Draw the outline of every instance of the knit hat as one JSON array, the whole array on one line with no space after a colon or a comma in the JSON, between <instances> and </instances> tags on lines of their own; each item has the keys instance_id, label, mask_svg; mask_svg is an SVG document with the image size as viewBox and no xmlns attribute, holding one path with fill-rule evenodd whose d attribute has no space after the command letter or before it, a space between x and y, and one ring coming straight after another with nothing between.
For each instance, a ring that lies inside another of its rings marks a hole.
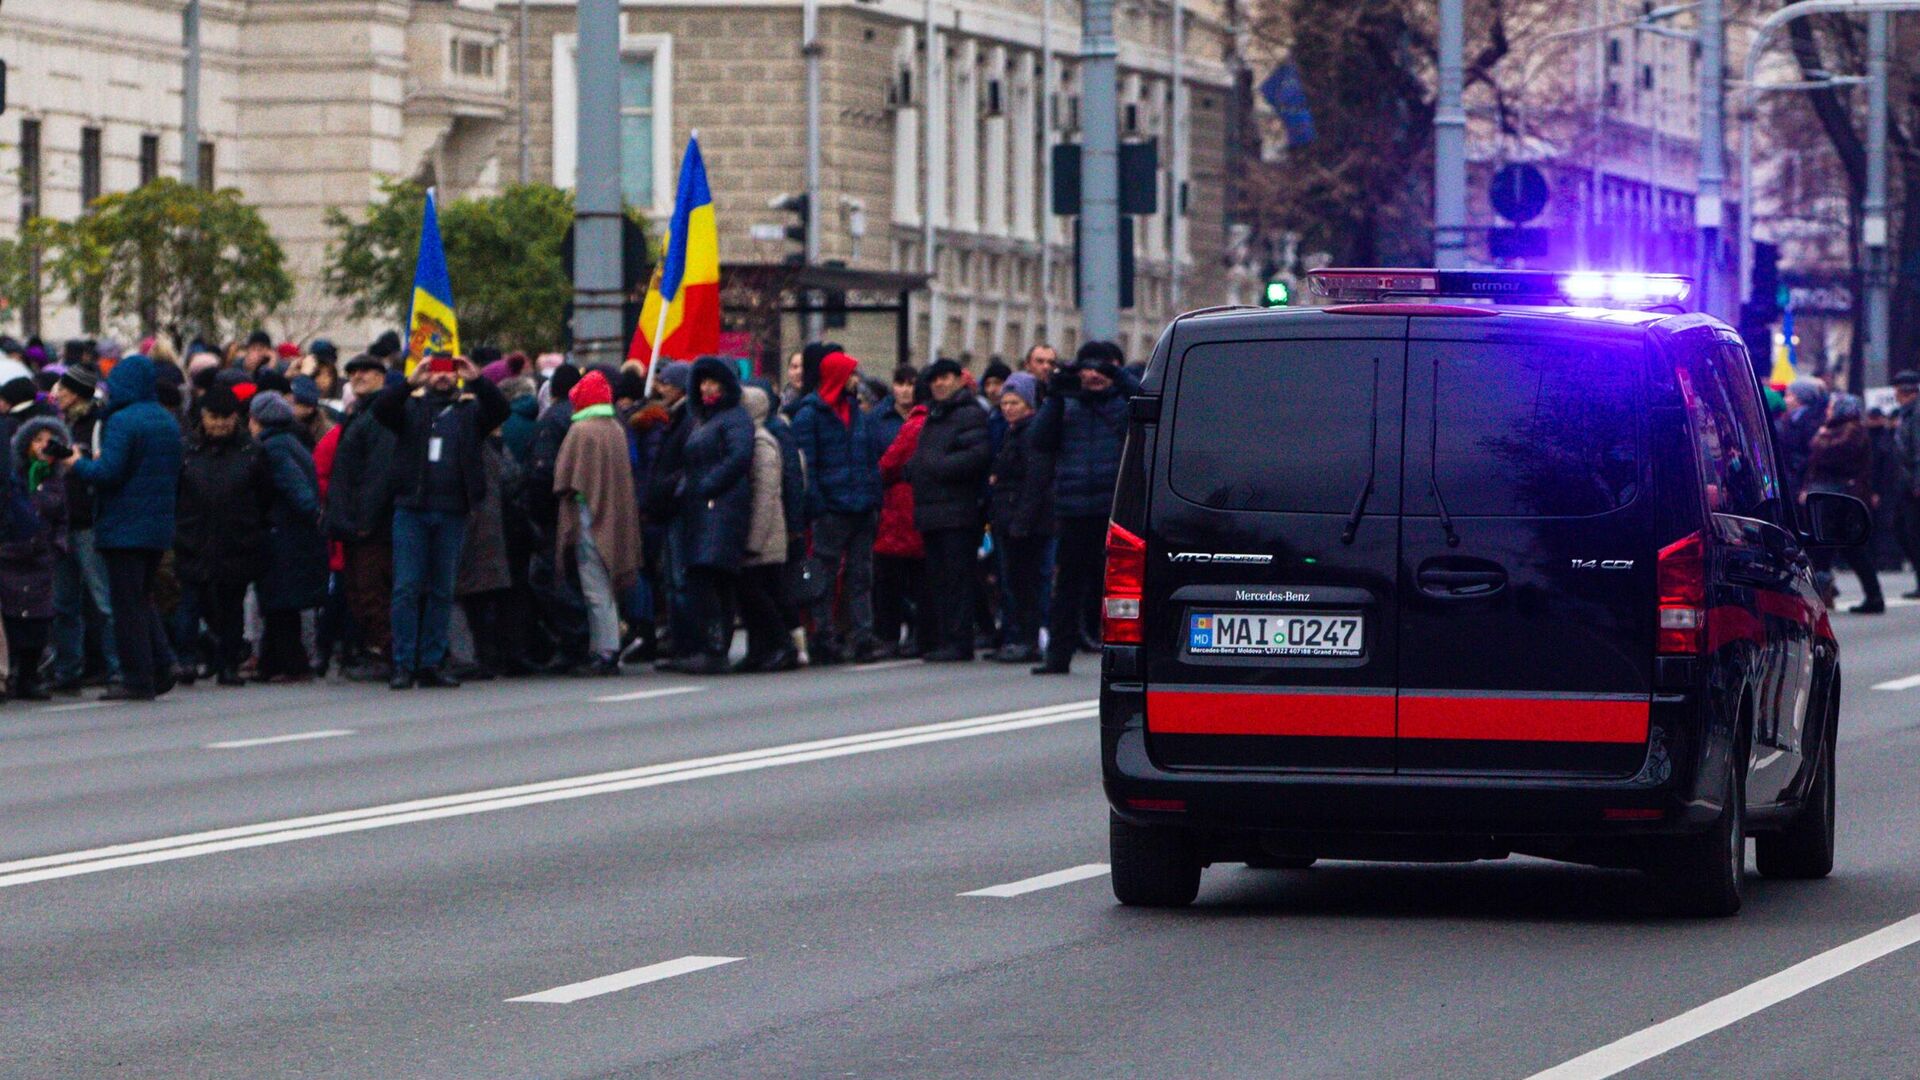
<instances>
[{"instance_id":1,"label":"knit hat","mask_svg":"<svg viewBox=\"0 0 1920 1080\"><path fill-rule=\"evenodd\" d=\"M338 363L338 347L328 339L322 338L317 338L308 345L308 353L332 363Z\"/></svg>"},{"instance_id":2,"label":"knit hat","mask_svg":"<svg viewBox=\"0 0 1920 1080\"><path fill-rule=\"evenodd\" d=\"M572 390L581 380L581 373L579 369L569 364L564 364L555 369L549 381L548 390L551 400L557 401L569 397Z\"/></svg>"},{"instance_id":3,"label":"knit hat","mask_svg":"<svg viewBox=\"0 0 1920 1080\"><path fill-rule=\"evenodd\" d=\"M686 392L690 383L692 371L692 363L677 361L665 365L656 376L656 382L674 388L682 393Z\"/></svg>"},{"instance_id":4,"label":"knit hat","mask_svg":"<svg viewBox=\"0 0 1920 1080\"><path fill-rule=\"evenodd\" d=\"M298 345L292 342L282 342L276 348L276 355L282 359L293 359L301 356L301 351Z\"/></svg>"},{"instance_id":5,"label":"knit hat","mask_svg":"<svg viewBox=\"0 0 1920 1080\"><path fill-rule=\"evenodd\" d=\"M8 406L16 406L33 401L37 393L37 388L32 379L26 376L19 376L0 385L0 400L4 400Z\"/></svg>"},{"instance_id":6,"label":"knit hat","mask_svg":"<svg viewBox=\"0 0 1920 1080\"><path fill-rule=\"evenodd\" d=\"M576 411L599 405L611 405L613 398L612 391L605 377L598 371L591 371L581 378L568 394L569 400Z\"/></svg>"},{"instance_id":7,"label":"knit hat","mask_svg":"<svg viewBox=\"0 0 1920 1080\"><path fill-rule=\"evenodd\" d=\"M512 371L506 360L495 360L484 365L480 370L481 376L496 385L500 384L513 375Z\"/></svg>"},{"instance_id":8,"label":"knit hat","mask_svg":"<svg viewBox=\"0 0 1920 1080\"><path fill-rule=\"evenodd\" d=\"M939 358L926 368L925 376L929 383L935 379L945 375L965 376L965 370L958 362L950 358Z\"/></svg>"},{"instance_id":9,"label":"knit hat","mask_svg":"<svg viewBox=\"0 0 1920 1080\"><path fill-rule=\"evenodd\" d=\"M645 377L641 372L632 368L623 368L613 385L614 398L635 401L642 401L647 394Z\"/></svg>"},{"instance_id":10,"label":"knit hat","mask_svg":"<svg viewBox=\"0 0 1920 1080\"><path fill-rule=\"evenodd\" d=\"M257 346L272 348L275 344L271 336L265 330L257 329L248 335L245 345L249 348Z\"/></svg>"},{"instance_id":11,"label":"knit hat","mask_svg":"<svg viewBox=\"0 0 1920 1080\"><path fill-rule=\"evenodd\" d=\"M295 418L292 406L287 402L286 398L276 391L266 390L253 395L249 405L249 416L267 426L292 423Z\"/></svg>"},{"instance_id":12,"label":"knit hat","mask_svg":"<svg viewBox=\"0 0 1920 1080\"><path fill-rule=\"evenodd\" d=\"M295 404L309 406L318 406L321 400L320 390L315 380L307 376L298 376L291 380L291 391L292 399Z\"/></svg>"},{"instance_id":13,"label":"knit hat","mask_svg":"<svg viewBox=\"0 0 1920 1080\"><path fill-rule=\"evenodd\" d=\"M203 395L199 403L201 414L222 417L235 416L241 409L241 403L230 388L225 386L215 386Z\"/></svg>"},{"instance_id":14,"label":"knit hat","mask_svg":"<svg viewBox=\"0 0 1920 1080\"><path fill-rule=\"evenodd\" d=\"M1829 415L1830 419L1835 421L1858 420L1862 418L1865 409L1862 399L1849 393L1839 393L1832 397Z\"/></svg>"},{"instance_id":15,"label":"knit hat","mask_svg":"<svg viewBox=\"0 0 1920 1080\"><path fill-rule=\"evenodd\" d=\"M1002 396L1010 393L1017 395L1030 409L1037 408L1038 390L1038 381L1029 373L1022 371L1008 375L1001 389Z\"/></svg>"},{"instance_id":16,"label":"knit hat","mask_svg":"<svg viewBox=\"0 0 1920 1080\"><path fill-rule=\"evenodd\" d=\"M1920 387L1920 371L1908 369L1896 373L1891 380L1891 384L1896 387L1913 388Z\"/></svg>"},{"instance_id":17,"label":"knit hat","mask_svg":"<svg viewBox=\"0 0 1920 1080\"><path fill-rule=\"evenodd\" d=\"M210 352L199 352L191 356L188 363L187 371L190 376L197 376L201 371L210 370L216 370L221 367L221 359L217 354Z\"/></svg>"},{"instance_id":18,"label":"knit hat","mask_svg":"<svg viewBox=\"0 0 1920 1080\"><path fill-rule=\"evenodd\" d=\"M1826 392L1819 382L1811 378L1804 377L1793 380L1788 387L1788 392L1804 406L1819 408L1824 406L1827 396Z\"/></svg>"},{"instance_id":19,"label":"knit hat","mask_svg":"<svg viewBox=\"0 0 1920 1080\"><path fill-rule=\"evenodd\" d=\"M98 371L88 366L69 366L60 377L58 385L65 387L71 392L83 398L93 397L99 381Z\"/></svg>"},{"instance_id":20,"label":"knit hat","mask_svg":"<svg viewBox=\"0 0 1920 1080\"><path fill-rule=\"evenodd\" d=\"M367 352L374 357L384 359L390 358L400 353L402 348L399 336L396 331L388 330L380 335L369 347Z\"/></svg>"},{"instance_id":21,"label":"knit hat","mask_svg":"<svg viewBox=\"0 0 1920 1080\"><path fill-rule=\"evenodd\" d=\"M260 371L256 372L253 381L260 391L271 391L286 395L291 394L292 388L290 383L284 374L274 369L267 367L263 367Z\"/></svg>"},{"instance_id":22,"label":"knit hat","mask_svg":"<svg viewBox=\"0 0 1920 1080\"><path fill-rule=\"evenodd\" d=\"M981 380L983 386L987 381L997 379L1003 381L1011 374L1011 368L1001 360L995 359L982 371Z\"/></svg>"}]
</instances>

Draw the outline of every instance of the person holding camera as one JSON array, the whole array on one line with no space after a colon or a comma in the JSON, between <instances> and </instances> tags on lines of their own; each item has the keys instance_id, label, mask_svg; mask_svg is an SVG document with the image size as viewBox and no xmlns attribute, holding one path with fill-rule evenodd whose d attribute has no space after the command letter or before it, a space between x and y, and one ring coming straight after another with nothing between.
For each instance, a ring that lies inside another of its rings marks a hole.
<instances>
[{"instance_id":1,"label":"person holding camera","mask_svg":"<svg viewBox=\"0 0 1920 1080\"><path fill-rule=\"evenodd\" d=\"M442 352L430 354L406 378L384 389L371 407L375 419L398 436L393 472L396 497L393 521L392 668L389 684L392 689L456 687L459 683L440 670L445 660L457 568L469 509L487 496L487 483L481 449L482 440L505 421L511 409L501 392L468 360Z\"/></svg>"},{"instance_id":2,"label":"person holding camera","mask_svg":"<svg viewBox=\"0 0 1920 1080\"><path fill-rule=\"evenodd\" d=\"M1082 616L1102 583L1106 532L1127 423L1128 400L1140 390L1138 381L1124 369L1124 354L1113 342L1093 341L1080 346L1073 364L1055 370L1030 436L1035 449L1053 459L1057 549L1049 621L1049 638L1043 663L1033 668L1033 674L1065 674L1079 642Z\"/></svg>"}]
</instances>

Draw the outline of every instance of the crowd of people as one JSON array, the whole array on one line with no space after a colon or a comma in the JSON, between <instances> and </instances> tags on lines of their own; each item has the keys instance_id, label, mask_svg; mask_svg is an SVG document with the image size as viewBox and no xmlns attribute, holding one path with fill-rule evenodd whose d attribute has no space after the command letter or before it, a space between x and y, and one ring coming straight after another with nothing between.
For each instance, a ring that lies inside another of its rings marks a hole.
<instances>
[{"instance_id":1,"label":"crowd of people","mask_svg":"<svg viewBox=\"0 0 1920 1080\"><path fill-rule=\"evenodd\" d=\"M0 337L0 437L11 456L0 476L0 616L9 696L34 701L100 684L107 700L150 700L184 683L302 682L333 673L403 689L540 673L611 677L644 665L707 675L910 658L939 663L989 658L1044 674L1068 672L1076 652L1097 647L1105 530L1136 372L1112 343L1086 343L1069 364L1035 344L1014 370L996 360L977 375L952 358L870 379L840 345L815 342L791 357L777 386L732 357L580 369L559 354L431 354L411 364L392 332L344 361L331 342L279 343L259 331L227 347L73 340L59 351Z\"/></svg>"},{"instance_id":2,"label":"crowd of people","mask_svg":"<svg viewBox=\"0 0 1920 1080\"><path fill-rule=\"evenodd\" d=\"M1916 588L1903 594L1905 599L1920 599L1920 412L1920 371L1906 370L1894 375L1895 408L1870 414L1859 396L1830 389L1826 382L1809 376L1794 380L1781 395L1771 395L1776 443L1789 486L1800 498L1810 491L1842 492L1864 500L1874 511L1874 518L1891 532L1900 556L1916 573ZM1836 554L1858 578L1864 596L1847 610L1857 614L1881 614L1887 609L1878 570L1888 562L1874 540ZM1829 609L1835 606L1839 594L1833 571L1836 553L1818 549L1813 554L1816 582Z\"/></svg>"}]
</instances>

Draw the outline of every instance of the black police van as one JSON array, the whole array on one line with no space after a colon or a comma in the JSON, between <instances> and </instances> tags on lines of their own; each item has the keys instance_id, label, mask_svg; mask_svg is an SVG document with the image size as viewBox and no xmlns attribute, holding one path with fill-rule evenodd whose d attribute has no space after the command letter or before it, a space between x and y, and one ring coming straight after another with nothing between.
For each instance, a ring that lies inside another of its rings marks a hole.
<instances>
[{"instance_id":1,"label":"black police van","mask_svg":"<svg viewBox=\"0 0 1920 1080\"><path fill-rule=\"evenodd\" d=\"M1162 334L1132 410L1107 547L1101 723L1114 892L1123 904L1177 906L1194 900L1203 867L1220 861L1299 869L1321 858L1450 862L1524 855L1646 870L1672 911L1729 915L1740 907L1748 834L1767 877L1821 878L1833 865L1835 731L1841 687L1837 647L1809 569L1808 548L1861 543L1869 516L1859 500L1817 492L1799 501L1783 479L1760 389L1740 337L1709 315L1679 313L1687 279L1657 275L1409 270L1319 270L1309 280L1330 307L1209 310L1182 316Z\"/></svg>"}]
</instances>

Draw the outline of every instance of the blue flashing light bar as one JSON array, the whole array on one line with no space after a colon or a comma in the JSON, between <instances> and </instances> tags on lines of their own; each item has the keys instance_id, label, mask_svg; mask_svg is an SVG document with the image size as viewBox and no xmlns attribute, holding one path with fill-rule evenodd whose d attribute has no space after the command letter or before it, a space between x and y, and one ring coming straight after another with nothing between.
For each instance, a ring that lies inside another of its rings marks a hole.
<instances>
[{"instance_id":1,"label":"blue flashing light bar","mask_svg":"<svg viewBox=\"0 0 1920 1080\"><path fill-rule=\"evenodd\" d=\"M1424 298L1471 298L1507 303L1642 307L1677 304L1684 300L1692 287L1691 279L1680 274L1584 271L1564 272L1501 270L1446 270L1424 269L1329 268L1308 271L1308 281L1316 296L1345 301L1371 301L1397 297Z\"/></svg>"}]
</instances>

